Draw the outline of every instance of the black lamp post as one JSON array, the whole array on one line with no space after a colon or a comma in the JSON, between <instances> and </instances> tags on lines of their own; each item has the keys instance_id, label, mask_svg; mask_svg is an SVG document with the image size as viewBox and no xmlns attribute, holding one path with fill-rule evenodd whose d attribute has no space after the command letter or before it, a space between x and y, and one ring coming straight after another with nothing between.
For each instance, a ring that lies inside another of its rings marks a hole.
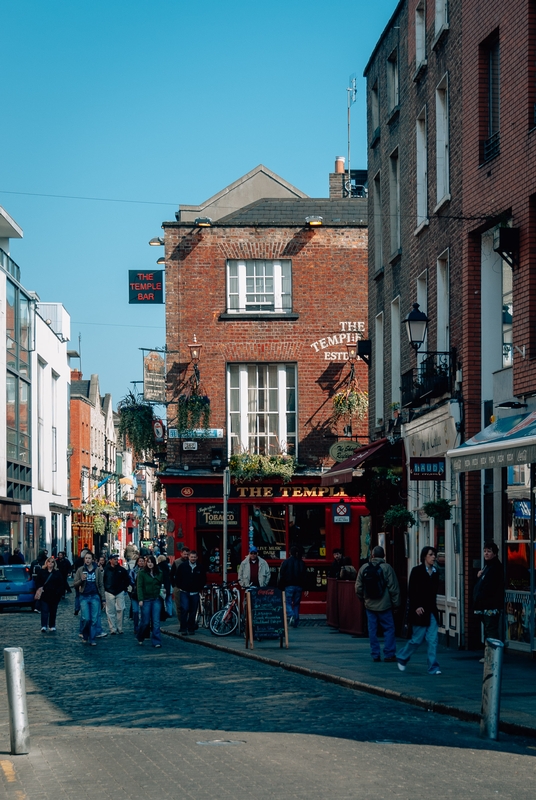
<instances>
[{"instance_id":1,"label":"black lamp post","mask_svg":"<svg viewBox=\"0 0 536 800\"><path fill-rule=\"evenodd\" d=\"M410 345L413 349L417 352L425 341L428 323L428 318L425 313L419 310L419 303L413 303L413 309L404 321L406 328Z\"/></svg>"},{"instance_id":2,"label":"black lamp post","mask_svg":"<svg viewBox=\"0 0 536 800\"><path fill-rule=\"evenodd\" d=\"M202 345L197 342L196 336L194 333L193 342L187 345L190 351L190 358L193 368L195 379L196 384L198 385L200 380L200 375L198 365L200 358L200 352Z\"/></svg>"}]
</instances>

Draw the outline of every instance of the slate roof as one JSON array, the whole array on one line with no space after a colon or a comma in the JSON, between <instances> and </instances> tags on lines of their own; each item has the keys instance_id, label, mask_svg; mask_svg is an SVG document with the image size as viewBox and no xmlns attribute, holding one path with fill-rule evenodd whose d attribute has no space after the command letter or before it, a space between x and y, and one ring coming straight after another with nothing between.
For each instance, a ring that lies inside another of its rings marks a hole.
<instances>
[{"instance_id":1,"label":"slate roof","mask_svg":"<svg viewBox=\"0 0 536 800\"><path fill-rule=\"evenodd\" d=\"M88 380L82 380L78 381L71 381L70 396L81 396L89 399L90 381Z\"/></svg>"},{"instance_id":2,"label":"slate roof","mask_svg":"<svg viewBox=\"0 0 536 800\"><path fill-rule=\"evenodd\" d=\"M323 216L323 226L366 226L368 201L364 198L345 199L313 198L299 198L276 199L261 199L218 220L214 226L247 226L251 225L268 226L305 226L305 216Z\"/></svg>"}]
</instances>

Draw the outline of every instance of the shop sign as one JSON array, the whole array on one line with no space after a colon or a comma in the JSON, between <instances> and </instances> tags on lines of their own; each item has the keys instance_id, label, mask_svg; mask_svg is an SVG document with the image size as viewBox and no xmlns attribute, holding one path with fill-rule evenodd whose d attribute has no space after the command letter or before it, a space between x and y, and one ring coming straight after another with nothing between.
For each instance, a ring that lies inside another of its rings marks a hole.
<instances>
[{"instance_id":1,"label":"shop sign","mask_svg":"<svg viewBox=\"0 0 536 800\"><path fill-rule=\"evenodd\" d=\"M339 463L342 462L351 457L359 446L359 443L354 441L340 441L335 443L330 447L329 452L330 457Z\"/></svg>"},{"instance_id":2,"label":"shop sign","mask_svg":"<svg viewBox=\"0 0 536 800\"><path fill-rule=\"evenodd\" d=\"M142 272L134 270L129 270L129 304L163 304L163 271L159 270L147 272Z\"/></svg>"},{"instance_id":3,"label":"shop sign","mask_svg":"<svg viewBox=\"0 0 536 800\"><path fill-rule=\"evenodd\" d=\"M445 480L446 470L446 459L443 457L436 457L420 458L410 458L410 480L419 481L431 480L434 481L440 481Z\"/></svg>"},{"instance_id":4,"label":"shop sign","mask_svg":"<svg viewBox=\"0 0 536 800\"><path fill-rule=\"evenodd\" d=\"M348 497L344 487L338 486L323 487L319 486L291 485L257 485L231 485L230 496L235 499L263 499L284 498L289 500L299 498L323 498L327 499ZM166 485L166 497L170 499L182 497L187 498L218 498L223 496L223 485L212 483L186 484L171 483Z\"/></svg>"},{"instance_id":5,"label":"shop sign","mask_svg":"<svg viewBox=\"0 0 536 800\"><path fill-rule=\"evenodd\" d=\"M209 527L223 527L223 504L213 504L209 505L201 505L197 507L197 526L205 528ZM239 506L234 506L230 505L227 509L227 524L231 527L237 527L239 524Z\"/></svg>"},{"instance_id":6,"label":"shop sign","mask_svg":"<svg viewBox=\"0 0 536 800\"><path fill-rule=\"evenodd\" d=\"M186 451L196 451L198 448L198 443L194 441L184 441L183 444L183 450Z\"/></svg>"},{"instance_id":7,"label":"shop sign","mask_svg":"<svg viewBox=\"0 0 536 800\"><path fill-rule=\"evenodd\" d=\"M428 458L434 456L443 456L447 451L455 446L457 435L455 419L450 415L448 418L422 427L418 430L411 430L411 425L405 427L407 434L404 441L408 458Z\"/></svg>"},{"instance_id":8,"label":"shop sign","mask_svg":"<svg viewBox=\"0 0 536 800\"><path fill-rule=\"evenodd\" d=\"M181 437L178 429L170 428L168 431L168 439L174 439L185 438L185 436L196 438L219 438L223 439L223 429L195 429L183 432L183 436Z\"/></svg>"},{"instance_id":9,"label":"shop sign","mask_svg":"<svg viewBox=\"0 0 536 800\"><path fill-rule=\"evenodd\" d=\"M349 504L343 503L337 503L332 505L333 522L340 524L346 524L350 523L351 519L351 509Z\"/></svg>"},{"instance_id":10,"label":"shop sign","mask_svg":"<svg viewBox=\"0 0 536 800\"><path fill-rule=\"evenodd\" d=\"M143 359L143 388L144 400L149 402L162 403L166 402L165 374L166 370L165 358L156 351L151 351Z\"/></svg>"},{"instance_id":11,"label":"shop sign","mask_svg":"<svg viewBox=\"0 0 536 800\"><path fill-rule=\"evenodd\" d=\"M316 353L323 353L324 360L333 361L348 361L347 344L355 343L364 338L365 328L365 321L339 321L340 332L331 334L311 343L310 345ZM342 350L335 350L332 348L342 348Z\"/></svg>"}]
</instances>

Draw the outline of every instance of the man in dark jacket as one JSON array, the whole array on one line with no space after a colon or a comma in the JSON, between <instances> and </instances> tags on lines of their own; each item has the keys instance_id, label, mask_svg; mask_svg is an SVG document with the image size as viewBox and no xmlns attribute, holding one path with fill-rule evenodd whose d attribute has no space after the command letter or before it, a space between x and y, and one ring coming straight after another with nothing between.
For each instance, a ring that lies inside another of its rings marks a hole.
<instances>
[{"instance_id":1,"label":"man in dark jacket","mask_svg":"<svg viewBox=\"0 0 536 800\"><path fill-rule=\"evenodd\" d=\"M279 583L279 588L285 591L285 596L288 620L291 626L298 627L299 621L299 610L302 593L306 585L306 567L303 561L298 547L293 545L290 549L291 556L282 562L280 570Z\"/></svg>"},{"instance_id":2,"label":"man in dark jacket","mask_svg":"<svg viewBox=\"0 0 536 800\"><path fill-rule=\"evenodd\" d=\"M72 592L71 588L68 582L68 578L72 571L72 566L70 561L66 557L65 552L59 550L56 562L59 571L63 578L65 587L64 594Z\"/></svg>"},{"instance_id":3,"label":"man in dark jacket","mask_svg":"<svg viewBox=\"0 0 536 800\"><path fill-rule=\"evenodd\" d=\"M484 641L488 638L501 639L500 630L500 620L504 605L504 577L502 565L498 558L498 547L494 541L485 541L483 550L484 567L477 574L478 579L473 593L474 614L479 615L483 624L484 634Z\"/></svg>"},{"instance_id":4,"label":"man in dark jacket","mask_svg":"<svg viewBox=\"0 0 536 800\"><path fill-rule=\"evenodd\" d=\"M118 560L119 556L116 554L112 554L107 565L104 570L103 576L106 604L106 613L110 629L111 635L118 634L123 634L123 613L125 609L125 593L130 583L129 575L126 569L119 565Z\"/></svg>"},{"instance_id":5,"label":"man in dark jacket","mask_svg":"<svg viewBox=\"0 0 536 800\"><path fill-rule=\"evenodd\" d=\"M195 619L199 604L199 594L206 582L206 574L204 569L198 562L198 556L196 550L191 550L189 554L188 561L183 562L177 567L175 582L176 586L180 591L180 633L184 634L194 635L195 631Z\"/></svg>"},{"instance_id":6,"label":"man in dark jacket","mask_svg":"<svg viewBox=\"0 0 536 800\"><path fill-rule=\"evenodd\" d=\"M428 644L428 674L438 676L441 672L437 659L438 627L439 614L437 607L436 598L439 585L439 574L435 565L437 553L435 548L426 545L421 552L421 564L413 568L410 576L408 592L409 608L409 622L413 627L412 637L397 655L398 667L403 672L412 655L422 643L425 638Z\"/></svg>"},{"instance_id":7,"label":"man in dark jacket","mask_svg":"<svg viewBox=\"0 0 536 800\"><path fill-rule=\"evenodd\" d=\"M400 590L398 581L393 567L385 562L385 550L379 545L373 548L370 564L363 564L357 575L355 586L356 595L364 602L367 616L371 656L374 662L381 662L381 653L378 635L378 626L382 627L384 634L384 662L396 662L396 649L395 626L393 612L400 604ZM370 586L367 576L369 573L374 579L377 573L378 577ZM371 589L378 589L374 594Z\"/></svg>"},{"instance_id":8,"label":"man in dark jacket","mask_svg":"<svg viewBox=\"0 0 536 800\"><path fill-rule=\"evenodd\" d=\"M180 556L175 559L171 567L170 574L173 597L173 602L174 602L177 614L177 618L180 619L180 590L177 584L177 571L180 565L184 563L188 563L190 550L185 544L181 548Z\"/></svg>"}]
</instances>

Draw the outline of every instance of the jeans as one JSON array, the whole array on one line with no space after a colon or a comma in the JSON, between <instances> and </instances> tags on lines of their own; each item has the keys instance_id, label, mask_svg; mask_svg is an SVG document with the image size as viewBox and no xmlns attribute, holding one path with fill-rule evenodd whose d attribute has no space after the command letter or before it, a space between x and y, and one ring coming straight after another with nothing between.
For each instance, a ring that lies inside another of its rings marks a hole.
<instances>
[{"instance_id":1,"label":"jeans","mask_svg":"<svg viewBox=\"0 0 536 800\"><path fill-rule=\"evenodd\" d=\"M285 589L285 597L288 621L296 627L299 625L299 611L302 592L302 588L297 586L287 586Z\"/></svg>"},{"instance_id":2,"label":"jeans","mask_svg":"<svg viewBox=\"0 0 536 800\"><path fill-rule=\"evenodd\" d=\"M381 654L380 645L378 639L378 622L384 633L384 657L391 658L396 655L396 651L395 628L393 614L391 609L377 612L366 609L368 625L371 654L373 658L380 658Z\"/></svg>"},{"instance_id":3,"label":"jeans","mask_svg":"<svg viewBox=\"0 0 536 800\"><path fill-rule=\"evenodd\" d=\"M170 619L173 615L173 597L171 593L165 597L165 609L167 614Z\"/></svg>"},{"instance_id":4,"label":"jeans","mask_svg":"<svg viewBox=\"0 0 536 800\"><path fill-rule=\"evenodd\" d=\"M137 637L139 642L143 642L146 632L152 622L151 641L152 645L161 645L162 639L160 629L160 621L161 599L157 598L152 600L144 600L141 609L141 623L139 627Z\"/></svg>"},{"instance_id":5,"label":"jeans","mask_svg":"<svg viewBox=\"0 0 536 800\"><path fill-rule=\"evenodd\" d=\"M428 652L427 656L428 664L428 673L433 674L439 667L436 654L438 642L438 623L432 614L428 627L424 626L413 626L413 633L411 638L404 646L397 656L399 662L405 665L410 660L411 656L418 648L426 638L428 645Z\"/></svg>"},{"instance_id":6,"label":"jeans","mask_svg":"<svg viewBox=\"0 0 536 800\"><path fill-rule=\"evenodd\" d=\"M111 633L123 632L123 613L125 609L125 594L124 592L114 595L108 592L105 592L106 604L106 612Z\"/></svg>"},{"instance_id":7,"label":"jeans","mask_svg":"<svg viewBox=\"0 0 536 800\"><path fill-rule=\"evenodd\" d=\"M137 635L139 629L140 615L140 610L138 601L131 597L132 614L134 626L134 634Z\"/></svg>"},{"instance_id":8,"label":"jeans","mask_svg":"<svg viewBox=\"0 0 536 800\"><path fill-rule=\"evenodd\" d=\"M41 598L40 602L41 620L41 627L47 627L47 622L50 629L56 626L56 617L59 600L55 601L47 602Z\"/></svg>"},{"instance_id":9,"label":"jeans","mask_svg":"<svg viewBox=\"0 0 536 800\"><path fill-rule=\"evenodd\" d=\"M85 641L94 642L98 631L97 626L100 614L101 600L99 594L91 594L89 595L80 595L81 617L81 632Z\"/></svg>"},{"instance_id":10,"label":"jeans","mask_svg":"<svg viewBox=\"0 0 536 800\"><path fill-rule=\"evenodd\" d=\"M180 632L186 632L195 633L195 620L199 603L199 593L191 594L182 590L180 593Z\"/></svg>"}]
</instances>

